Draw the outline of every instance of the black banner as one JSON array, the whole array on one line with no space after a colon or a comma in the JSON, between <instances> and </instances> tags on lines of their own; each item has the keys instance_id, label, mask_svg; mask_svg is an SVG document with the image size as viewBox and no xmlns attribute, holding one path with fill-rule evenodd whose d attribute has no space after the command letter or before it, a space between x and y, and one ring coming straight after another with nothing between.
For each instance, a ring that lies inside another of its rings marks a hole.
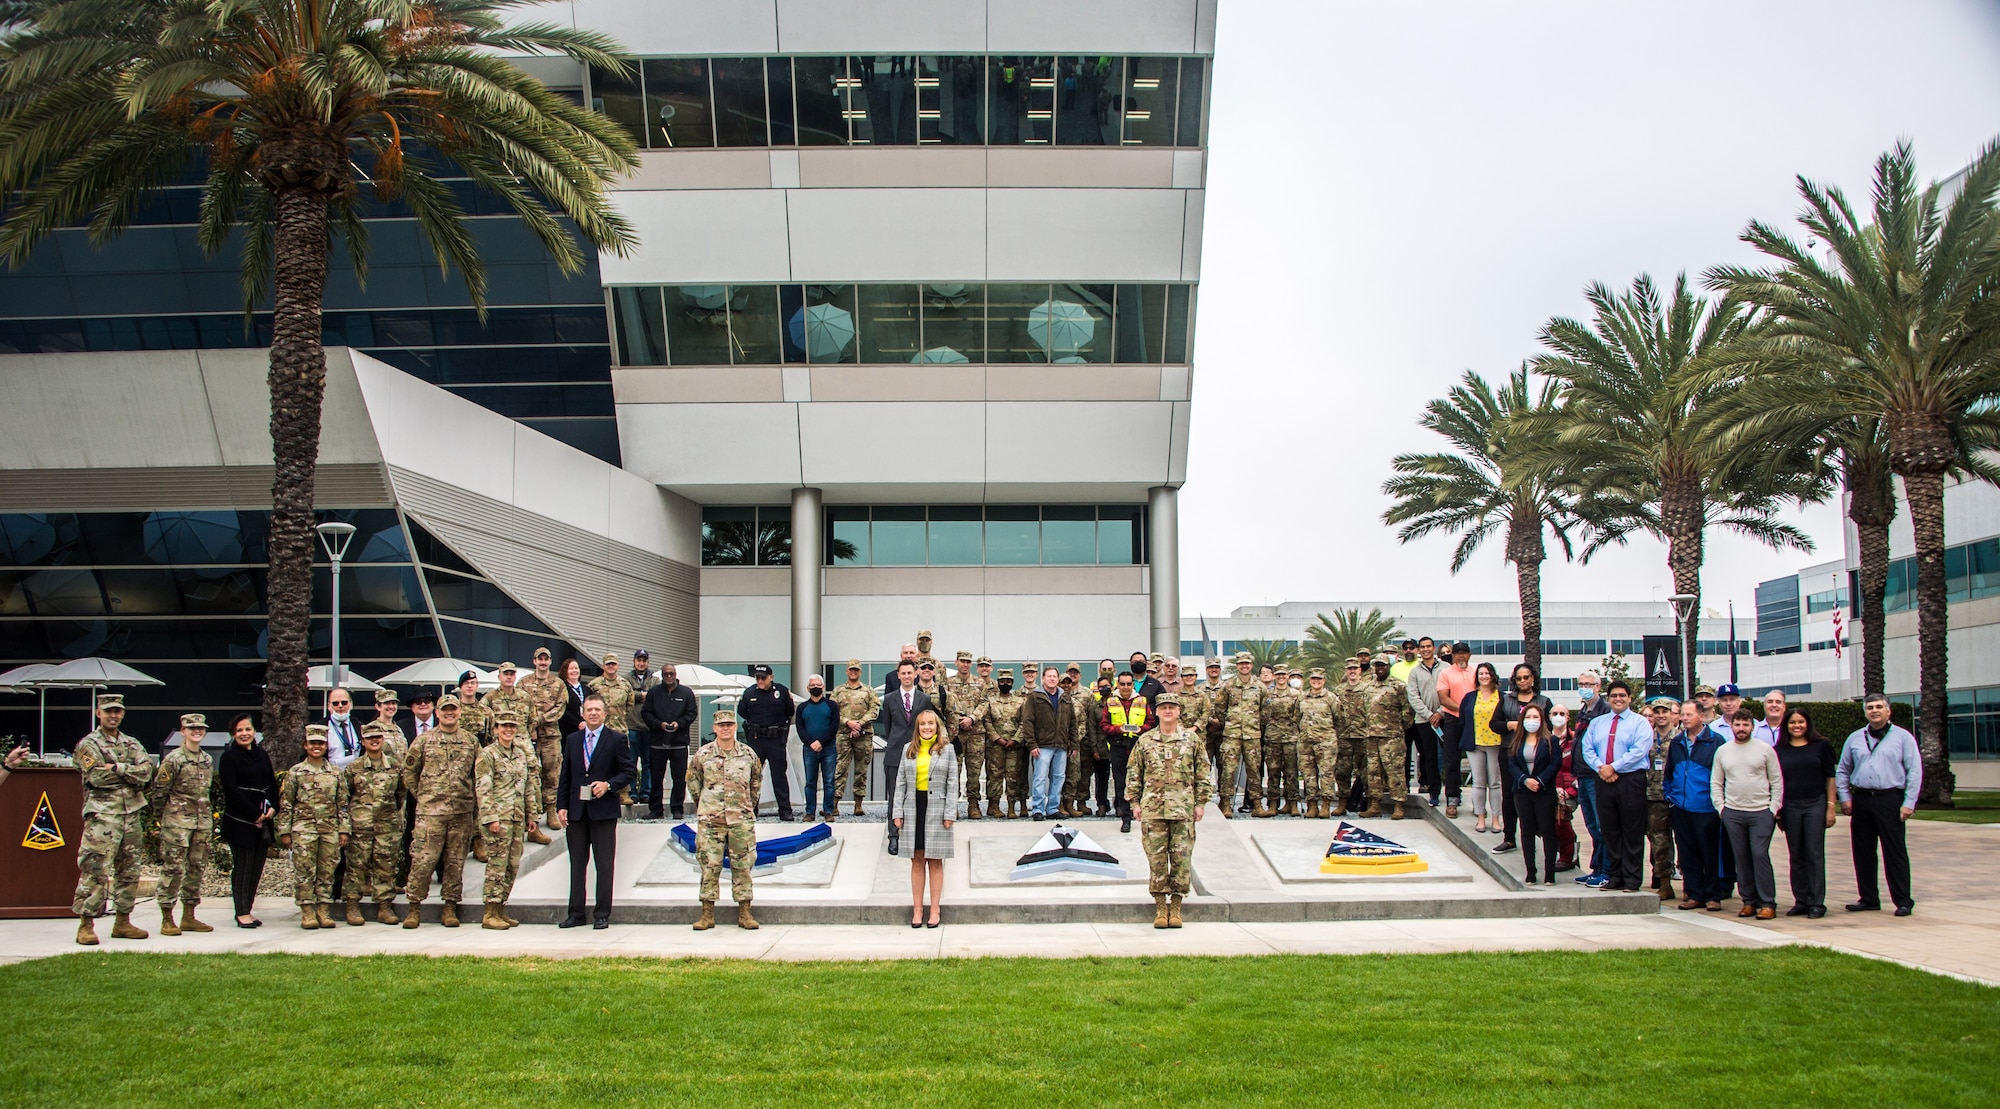
<instances>
[{"instance_id":1,"label":"black banner","mask_svg":"<svg viewBox=\"0 0 2000 1109\"><path fill-rule=\"evenodd\" d=\"M1682 641L1675 635L1648 635L1643 638L1643 669L1645 697L1664 695L1678 699L1682 696L1682 668L1681 661Z\"/></svg>"}]
</instances>

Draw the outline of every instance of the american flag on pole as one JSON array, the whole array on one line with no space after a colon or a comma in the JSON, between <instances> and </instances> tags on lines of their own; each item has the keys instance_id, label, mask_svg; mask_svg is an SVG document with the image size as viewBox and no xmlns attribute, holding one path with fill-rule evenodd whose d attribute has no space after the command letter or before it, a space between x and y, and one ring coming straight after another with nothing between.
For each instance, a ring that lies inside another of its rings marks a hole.
<instances>
[{"instance_id":1,"label":"american flag on pole","mask_svg":"<svg viewBox=\"0 0 2000 1109\"><path fill-rule=\"evenodd\" d=\"M1843 654L1843 647L1845 632L1843 613L1837 607L1833 614L1832 622L1833 626L1833 649L1835 658L1840 659Z\"/></svg>"}]
</instances>

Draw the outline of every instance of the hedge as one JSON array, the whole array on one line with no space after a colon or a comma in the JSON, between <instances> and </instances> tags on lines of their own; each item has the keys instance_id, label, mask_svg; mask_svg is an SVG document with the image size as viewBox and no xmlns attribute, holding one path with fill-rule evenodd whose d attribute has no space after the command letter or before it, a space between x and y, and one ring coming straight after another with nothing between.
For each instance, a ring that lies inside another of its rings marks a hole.
<instances>
[{"instance_id":1,"label":"hedge","mask_svg":"<svg viewBox=\"0 0 2000 1109\"><path fill-rule=\"evenodd\" d=\"M1862 704L1856 701L1807 701L1787 700L1788 708L1801 709L1809 715L1816 729L1838 748L1851 733L1867 726ZM1891 702L1891 722L1915 734L1914 710L1909 704ZM1750 704L1752 712L1760 712L1761 704Z\"/></svg>"}]
</instances>

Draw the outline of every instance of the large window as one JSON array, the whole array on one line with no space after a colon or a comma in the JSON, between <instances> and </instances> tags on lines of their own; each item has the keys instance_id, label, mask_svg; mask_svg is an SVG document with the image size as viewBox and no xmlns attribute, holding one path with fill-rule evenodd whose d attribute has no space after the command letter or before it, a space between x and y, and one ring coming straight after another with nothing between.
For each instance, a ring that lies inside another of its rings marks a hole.
<instances>
[{"instance_id":1,"label":"large window","mask_svg":"<svg viewBox=\"0 0 2000 1109\"><path fill-rule=\"evenodd\" d=\"M882 505L827 507L825 564L833 566L1128 565L1144 562L1143 532L1145 507L1137 505ZM790 508L716 506L703 509L703 564L707 566L790 565Z\"/></svg>"},{"instance_id":2,"label":"large window","mask_svg":"<svg viewBox=\"0 0 2000 1109\"><path fill-rule=\"evenodd\" d=\"M645 149L850 145L1057 145L1195 147L1202 144L1206 59L1197 57L1086 55L869 55L642 59L623 77L593 67L590 74L590 105L625 126Z\"/></svg>"},{"instance_id":3,"label":"large window","mask_svg":"<svg viewBox=\"0 0 2000 1109\"><path fill-rule=\"evenodd\" d=\"M712 285L614 287L611 298L621 365L777 365L783 363L1028 363L1061 364L1187 362L1193 286L1185 284L1004 283L933 282L880 284Z\"/></svg>"},{"instance_id":4,"label":"large window","mask_svg":"<svg viewBox=\"0 0 2000 1109\"><path fill-rule=\"evenodd\" d=\"M2000 536L1946 548L1945 569L1947 601L1953 603L2000 595ZM1889 565L1885 593L1885 612L1890 613L1915 610L1917 603L1917 571L1915 557L1893 559ZM1840 590L1838 604L1846 604L1849 591ZM1817 593L1811 600L1814 604L1826 595Z\"/></svg>"},{"instance_id":5,"label":"large window","mask_svg":"<svg viewBox=\"0 0 2000 1109\"><path fill-rule=\"evenodd\" d=\"M1799 580L1794 576L1760 583L1756 588L1757 622L1756 655L1768 655L1798 652L1802 648Z\"/></svg>"}]
</instances>

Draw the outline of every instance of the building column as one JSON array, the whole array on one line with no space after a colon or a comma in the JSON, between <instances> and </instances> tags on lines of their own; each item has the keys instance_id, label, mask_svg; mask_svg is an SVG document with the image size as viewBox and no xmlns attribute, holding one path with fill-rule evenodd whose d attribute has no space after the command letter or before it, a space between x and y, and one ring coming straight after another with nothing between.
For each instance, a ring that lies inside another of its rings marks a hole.
<instances>
[{"instance_id":1,"label":"building column","mask_svg":"<svg viewBox=\"0 0 2000 1109\"><path fill-rule=\"evenodd\" d=\"M1151 649L1175 658L1180 654L1180 628L1178 548L1177 487L1157 486L1149 491L1149 519L1147 539L1150 588L1150 628Z\"/></svg>"},{"instance_id":2,"label":"building column","mask_svg":"<svg viewBox=\"0 0 2000 1109\"><path fill-rule=\"evenodd\" d=\"M791 642L792 690L803 691L810 675L819 672L823 661L821 639L822 599L822 538L823 512L821 491L813 488L797 488L792 491L791 512L792 545Z\"/></svg>"}]
</instances>

